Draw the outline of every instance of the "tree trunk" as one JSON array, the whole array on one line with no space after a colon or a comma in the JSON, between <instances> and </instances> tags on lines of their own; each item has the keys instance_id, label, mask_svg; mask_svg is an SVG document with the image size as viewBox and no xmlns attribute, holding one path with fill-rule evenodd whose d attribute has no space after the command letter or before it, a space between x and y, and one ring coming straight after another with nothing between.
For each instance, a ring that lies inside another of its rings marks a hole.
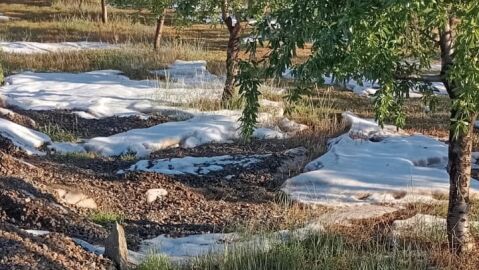
<instances>
[{"instance_id":1,"label":"tree trunk","mask_svg":"<svg viewBox=\"0 0 479 270\"><path fill-rule=\"evenodd\" d=\"M106 0L101 0L102 12L101 17L102 15L102 21L105 25L108 21L108 17L107 13Z\"/></svg>"},{"instance_id":2,"label":"tree trunk","mask_svg":"<svg viewBox=\"0 0 479 270\"><path fill-rule=\"evenodd\" d=\"M229 33L229 38L227 51L226 68L226 80L224 89L222 97L223 102L231 100L233 95L236 78L238 71L238 59L240 48L240 39L241 25L239 21L234 21L232 17L228 16L225 20L225 23L228 29Z\"/></svg>"},{"instance_id":3,"label":"tree trunk","mask_svg":"<svg viewBox=\"0 0 479 270\"><path fill-rule=\"evenodd\" d=\"M471 174L471 159L473 140L473 121L477 116L472 116L470 124L466 133L455 136L454 132L451 128L449 147L449 160L448 169L450 176L450 188L447 221L447 230L449 246L452 251L456 253L470 252L475 249L474 243L469 230L469 221L468 217L469 207L469 194ZM451 115L451 119L456 117L456 112L452 110Z\"/></svg>"},{"instance_id":4,"label":"tree trunk","mask_svg":"<svg viewBox=\"0 0 479 270\"><path fill-rule=\"evenodd\" d=\"M154 40L154 49L155 51L159 49L161 42L162 35L165 18L165 15L166 11L163 11L162 15L157 19L157 23Z\"/></svg>"},{"instance_id":5,"label":"tree trunk","mask_svg":"<svg viewBox=\"0 0 479 270\"><path fill-rule=\"evenodd\" d=\"M469 230L469 220L468 216L469 208L469 194L471 174L471 157L473 140L474 121L478 115L473 115L469 120L470 124L465 132L461 134L455 134L453 121L457 116L458 112L452 109L451 116L448 159L449 157L448 169L450 181L449 199L447 221L447 229L448 241L451 251L457 254L474 250L475 246ZM441 30L439 42L441 54L441 77L451 100L457 99L456 83L447 78L449 72L454 63L454 33L456 18L450 17Z\"/></svg>"}]
</instances>

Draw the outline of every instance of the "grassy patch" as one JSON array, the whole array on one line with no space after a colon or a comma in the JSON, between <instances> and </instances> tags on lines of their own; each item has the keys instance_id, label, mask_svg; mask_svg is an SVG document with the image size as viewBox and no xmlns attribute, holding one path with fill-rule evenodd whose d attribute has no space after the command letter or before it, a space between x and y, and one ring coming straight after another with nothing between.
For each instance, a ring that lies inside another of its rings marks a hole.
<instances>
[{"instance_id":1,"label":"grassy patch","mask_svg":"<svg viewBox=\"0 0 479 270\"><path fill-rule=\"evenodd\" d=\"M170 259L164 256L154 254L150 254L152 255L147 256L145 260L135 269L140 270L172 270L176 268L170 263Z\"/></svg>"},{"instance_id":2,"label":"grassy patch","mask_svg":"<svg viewBox=\"0 0 479 270\"><path fill-rule=\"evenodd\" d=\"M39 131L44 133L50 137L53 141L62 142L74 142L78 141L79 138L72 132L65 129L56 124L50 123L49 124L42 126L39 127Z\"/></svg>"},{"instance_id":3,"label":"grassy patch","mask_svg":"<svg viewBox=\"0 0 479 270\"><path fill-rule=\"evenodd\" d=\"M140 45L134 47L125 47L115 50L97 50L75 51L25 55L19 54L0 53L0 58L2 61L6 74L28 70L40 72L82 72L86 71L110 69L120 70L132 79L144 79L150 77L154 77L148 71L163 68L177 59L191 60L206 59L215 62L215 56L202 48L197 44L189 44L178 42L165 44L158 52L153 52L149 47Z\"/></svg>"},{"instance_id":4,"label":"grassy patch","mask_svg":"<svg viewBox=\"0 0 479 270\"><path fill-rule=\"evenodd\" d=\"M129 162L134 161L138 159L135 152L133 152L129 151L129 152L121 154L122 155L118 156L118 159L122 161L127 161Z\"/></svg>"},{"instance_id":5,"label":"grassy patch","mask_svg":"<svg viewBox=\"0 0 479 270\"><path fill-rule=\"evenodd\" d=\"M91 214L90 213L89 219L93 221L95 223L104 226L115 223L116 222L120 223L123 222L124 218L122 214L113 212L106 212L98 211L100 212L95 212Z\"/></svg>"},{"instance_id":6,"label":"grassy patch","mask_svg":"<svg viewBox=\"0 0 479 270\"><path fill-rule=\"evenodd\" d=\"M231 100L225 103L223 102L219 99L215 99L201 98L180 106L182 107L191 108L197 109L201 111L207 111L230 110L241 110L243 107L243 100L237 95L235 95Z\"/></svg>"},{"instance_id":7,"label":"grassy patch","mask_svg":"<svg viewBox=\"0 0 479 270\"><path fill-rule=\"evenodd\" d=\"M393 246L388 241L370 241L356 242L336 234L325 233L318 235L309 236L305 239L274 244L269 248L240 247L227 250L224 254L207 256L203 258L199 258L191 263L184 265L170 265L164 262L164 257L156 257L152 254L142 266L142 270L175 269L256 270L268 270L273 269L277 270L312 269L427 269L429 262L426 252L421 251L414 245L400 245Z\"/></svg>"}]
</instances>

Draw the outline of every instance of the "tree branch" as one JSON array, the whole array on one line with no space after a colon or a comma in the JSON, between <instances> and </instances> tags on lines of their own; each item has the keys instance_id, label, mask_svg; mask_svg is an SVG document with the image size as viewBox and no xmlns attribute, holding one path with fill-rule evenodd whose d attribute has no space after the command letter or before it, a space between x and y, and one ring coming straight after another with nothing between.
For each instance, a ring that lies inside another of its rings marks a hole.
<instances>
[{"instance_id":1,"label":"tree branch","mask_svg":"<svg viewBox=\"0 0 479 270\"><path fill-rule=\"evenodd\" d=\"M227 21L225 20L229 17L228 10L228 0L222 0L221 7L222 17L223 21Z\"/></svg>"}]
</instances>

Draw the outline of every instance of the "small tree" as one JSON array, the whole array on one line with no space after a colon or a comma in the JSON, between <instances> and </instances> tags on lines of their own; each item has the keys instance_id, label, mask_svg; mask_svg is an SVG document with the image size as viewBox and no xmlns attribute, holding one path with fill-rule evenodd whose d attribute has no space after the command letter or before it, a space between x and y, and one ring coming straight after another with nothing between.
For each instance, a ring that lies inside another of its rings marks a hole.
<instances>
[{"instance_id":1,"label":"small tree","mask_svg":"<svg viewBox=\"0 0 479 270\"><path fill-rule=\"evenodd\" d=\"M398 0L291 0L286 6L271 15L277 21L277 27L271 27L267 20L258 25L256 34L267 39L271 50L266 60L266 76L280 75L287 68L291 68L298 84L288 97L290 101L296 100L311 84L324 82L324 74L340 79L353 78L359 80L365 79L379 82L381 86L374 99L376 118L382 125L385 121L393 121L400 126L404 124L405 114L402 107L411 87L417 87L427 94L432 92L431 82L438 81L444 83L452 103L450 118L449 159L448 170L450 177L450 187L447 223L447 231L450 248L455 252L469 251L475 248L469 229L469 191L471 175L471 157L473 137L473 125L479 111L479 1L424 0L420 1ZM242 119L244 136L250 135L255 124L258 107L259 62L241 62L242 71L239 78L241 92L247 103ZM312 42L311 56L303 63L293 66L292 61L297 48L303 48L306 42ZM441 72L433 77L424 75L423 70L430 68L432 62L440 53ZM257 44L252 44L250 48L253 54Z\"/></svg>"},{"instance_id":2,"label":"small tree","mask_svg":"<svg viewBox=\"0 0 479 270\"><path fill-rule=\"evenodd\" d=\"M0 65L0 85L3 85L4 81L4 73L3 68L1 62Z\"/></svg>"},{"instance_id":3,"label":"small tree","mask_svg":"<svg viewBox=\"0 0 479 270\"><path fill-rule=\"evenodd\" d=\"M206 18L220 15L222 21L228 29L229 37L227 46L226 69L226 80L222 98L223 102L231 99L233 95L236 78L238 71L238 66L240 50L240 40L241 34L247 23L248 19L257 18L262 16L266 13L276 8L284 0L259 0L255 1L249 0L185 0L178 0L178 13L184 17L189 17L193 16Z\"/></svg>"},{"instance_id":4,"label":"small tree","mask_svg":"<svg viewBox=\"0 0 479 270\"><path fill-rule=\"evenodd\" d=\"M154 50L158 50L160 46L164 25L166 13L167 9L173 4L173 0L109 0L114 2L117 6L122 7L134 8L141 9L146 9L150 11L156 18L156 27L153 44Z\"/></svg>"},{"instance_id":5,"label":"small tree","mask_svg":"<svg viewBox=\"0 0 479 270\"><path fill-rule=\"evenodd\" d=\"M108 21L107 9L107 5L106 0L101 0L101 7L102 13L101 15L102 23L106 24Z\"/></svg>"}]
</instances>

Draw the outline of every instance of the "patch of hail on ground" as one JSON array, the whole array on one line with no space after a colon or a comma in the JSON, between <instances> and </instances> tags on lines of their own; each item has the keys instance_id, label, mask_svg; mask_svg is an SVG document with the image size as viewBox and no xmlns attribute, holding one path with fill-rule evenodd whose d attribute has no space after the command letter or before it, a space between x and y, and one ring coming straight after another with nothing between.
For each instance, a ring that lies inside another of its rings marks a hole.
<instances>
[{"instance_id":1,"label":"patch of hail on ground","mask_svg":"<svg viewBox=\"0 0 479 270\"><path fill-rule=\"evenodd\" d=\"M6 119L0 118L0 136L8 139L16 146L24 150L28 154L44 155L44 153L37 149L44 145L51 143L51 139L46 135L42 133L25 127L17 124Z\"/></svg>"},{"instance_id":2,"label":"patch of hail on ground","mask_svg":"<svg viewBox=\"0 0 479 270\"><path fill-rule=\"evenodd\" d=\"M138 171L153 172L172 175L187 174L200 175L204 175L209 173L223 170L225 166L230 165L238 167L247 168L259 162L272 155L268 154L265 155L250 155L246 156L244 155L234 156L228 155L208 157L193 157L189 156L180 158L175 158L159 159L151 161L152 160L140 160L129 168L128 171Z\"/></svg>"},{"instance_id":3,"label":"patch of hail on ground","mask_svg":"<svg viewBox=\"0 0 479 270\"><path fill-rule=\"evenodd\" d=\"M10 20L10 17L8 16L3 15L3 13L0 13L0 22L6 22Z\"/></svg>"},{"instance_id":4,"label":"patch of hail on ground","mask_svg":"<svg viewBox=\"0 0 479 270\"><path fill-rule=\"evenodd\" d=\"M398 132L392 127L381 129L375 122L362 119L350 113L343 113L343 117L349 124L350 128L349 132L329 141L328 145L329 151L319 158L307 164L303 173L286 181L282 190L290 195L292 199L305 203L331 205L348 205L374 203L404 203L416 201L432 202L434 193L445 193L449 192L449 178L446 168L448 159L447 145L433 138L421 135L404 135ZM471 189L471 193L475 196L479 190L479 185L473 180Z\"/></svg>"},{"instance_id":5,"label":"patch of hail on ground","mask_svg":"<svg viewBox=\"0 0 479 270\"><path fill-rule=\"evenodd\" d=\"M137 157L147 157L151 152L173 147L193 148L200 145L214 142L219 143L227 143L240 137L239 130L239 122L237 121L240 116L240 112L236 111L218 111L214 112L197 113L190 119L183 121L169 122L160 124L152 127L140 129L134 129L107 137L98 137L87 140L81 144L64 144L54 143L48 147L56 152L65 153L82 151L81 148L89 152L94 152L106 156L116 156L127 153L135 153ZM259 139L282 139L288 135L279 130L264 128L257 128L252 135Z\"/></svg>"},{"instance_id":6,"label":"patch of hail on ground","mask_svg":"<svg viewBox=\"0 0 479 270\"><path fill-rule=\"evenodd\" d=\"M60 109L71 110L81 117L88 118L100 118L114 116L129 116L134 115L145 116L150 113L161 112L167 109L175 109L167 106L190 103L200 99L213 99L221 97L222 88L213 82L202 82L198 78L196 87L185 85L185 81L193 82L195 77L191 74L182 78L189 78L180 83L167 83L159 81L143 80L139 81L130 79L122 75L120 71L112 70L103 70L83 73L39 73L27 72L7 77L5 86L0 87L0 94L7 104L28 110L51 110ZM179 81L184 68L179 68L171 70Z\"/></svg>"},{"instance_id":7,"label":"patch of hail on ground","mask_svg":"<svg viewBox=\"0 0 479 270\"><path fill-rule=\"evenodd\" d=\"M184 87L222 89L224 86L224 78L210 73L207 69L207 62L203 60L191 61L176 60L173 64L169 65L168 68L164 69L156 70L150 72L157 76L161 79L165 81L163 84L168 89L168 84L175 83L183 86Z\"/></svg>"},{"instance_id":8,"label":"patch of hail on ground","mask_svg":"<svg viewBox=\"0 0 479 270\"><path fill-rule=\"evenodd\" d=\"M472 169L477 170L479 170L479 152L473 152L472 155Z\"/></svg>"},{"instance_id":9,"label":"patch of hail on ground","mask_svg":"<svg viewBox=\"0 0 479 270\"><path fill-rule=\"evenodd\" d=\"M360 82L356 80L352 79L345 82L339 82L335 81L333 77L327 76L323 76L324 84L329 85L337 85L349 90L360 96L372 96L379 90L380 86L377 82L366 80ZM435 94L440 95L447 95L447 91L443 83L435 82L431 84L435 90ZM283 78L290 80L290 79L294 79L294 75L293 75L291 70L287 69L283 74ZM410 89L409 96L412 97L421 97L424 96L415 89Z\"/></svg>"},{"instance_id":10,"label":"patch of hail on ground","mask_svg":"<svg viewBox=\"0 0 479 270\"><path fill-rule=\"evenodd\" d=\"M131 80L119 71L115 70L104 70L81 73L40 73L26 72L6 77L6 86L0 87L0 95L7 105L15 106L27 110L53 110L58 109L71 110L80 117L90 119L114 116L129 116L134 115L146 117L152 113L173 110L172 106L184 105L207 99L214 100L220 99L223 91L223 79L207 72L205 61L175 61L168 69L154 72L162 79L154 80ZM262 100L262 104L271 106L274 102ZM270 91L280 91L275 88Z\"/></svg>"},{"instance_id":11,"label":"patch of hail on ground","mask_svg":"<svg viewBox=\"0 0 479 270\"><path fill-rule=\"evenodd\" d=\"M104 49L118 49L119 46L107 43L97 42L89 42L85 41L79 42L70 42L50 43L30 42L16 41L12 42L6 41L2 41L0 44L0 50L7 53L24 54L33 54L44 53L63 52L70 51Z\"/></svg>"}]
</instances>

